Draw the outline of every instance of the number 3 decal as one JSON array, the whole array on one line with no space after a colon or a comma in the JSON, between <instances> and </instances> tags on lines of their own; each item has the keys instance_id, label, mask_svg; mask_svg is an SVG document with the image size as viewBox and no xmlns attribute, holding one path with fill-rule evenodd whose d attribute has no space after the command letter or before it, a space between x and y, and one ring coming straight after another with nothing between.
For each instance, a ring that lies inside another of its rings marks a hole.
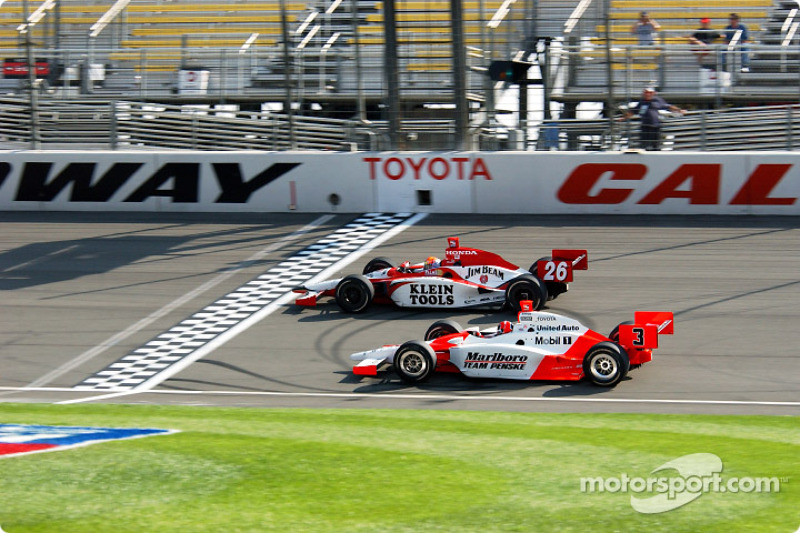
<instances>
[{"instance_id":1,"label":"number 3 decal","mask_svg":"<svg viewBox=\"0 0 800 533\"><path fill-rule=\"evenodd\" d=\"M569 273L569 269L566 261L561 261L557 262L552 260L545 263L539 267L540 273L544 281L556 281L561 282L568 281ZM540 271L544 270L544 272Z\"/></svg>"},{"instance_id":2,"label":"number 3 decal","mask_svg":"<svg viewBox=\"0 0 800 533\"><path fill-rule=\"evenodd\" d=\"M644 347L644 328L640 327L635 327L631 330L635 337L631 343L633 347Z\"/></svg>"}]
</instances>

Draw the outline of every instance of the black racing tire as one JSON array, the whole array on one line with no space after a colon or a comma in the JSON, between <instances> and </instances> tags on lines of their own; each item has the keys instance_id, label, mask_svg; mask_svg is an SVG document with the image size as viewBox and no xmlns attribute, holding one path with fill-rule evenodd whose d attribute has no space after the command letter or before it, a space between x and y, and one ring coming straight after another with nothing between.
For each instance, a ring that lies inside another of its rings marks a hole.
<instances>
[{"instance_id":1,"label":"black racing tire","mask_svg":"<svg viewBox=\"0 0 800 533\"><path fill-rule=\"evenodd\" d=\"M600 342L588 350L584 357L583 364L583 369L585 377L594 384L598 386L609 387L613 387L625 377L630 367L630 363L627 353L618 345L612 342Z\"/></svg>"},{"instance_id":2,"label":"black racing tire","mask_svg":"<svg viewBox=\"0 0 800 533\"><path fill-rule=\"evenodd\" d=\"M429 341L442 336L463 332L463 328L456 321L444 319L446 320L440 320L432 324L425 333L424 340Z\"/></svg>"},{"instance_id":3,"label":"black racing tire","mask_svg":"<svg viewBox=\"0 0 800 533\"><path fill-rule=\"evenodd\" d=\"M363 269L361 273L365 275L379 270L383 270L394 266L389 258L382 257L378 257L371 259Z\"/></svg>"},{"instance_id":4,"label":"black racing tire","mask_svg":"<svg viewBox=\"0 0 800 533\"><path fill-rule=\"evenodd\" d=\"M548 297L547 287L540 279L534 276L525 274L518 277L510 281L506 288L506 302L515 312L519 312L521 308L520 302L524 300L532 300L534 310L541 310L546 304Z\"/></svg>"},{"instance_id":5,"label":"black racing tire","mask_svg":"<svg viewBox=\"0 0 800 533\"><path fill-rule=\"evenodd\" d=\"M342 310L349 313L360 313L366 310L373 300L375 291L371 282L364 275L347 275L337 285L335 293L335 300Z\"/></svg>"},{"instance_id":6,"label":"black racing tire","mask_svg":"<svg viewBox=\"0 0 800 533\"><path fill-rule=\"evenodd\" d=\"M567 292L568 288L568 284L566 282L550 281L544 281L546 287L548 291L548 301L556 299L560 294ZM549 261L553 258L549 256L545 256L534 262L529 269L532 275L538 278L538 264L543 261Z\"/></svg>"},{"instance_id":7,"label":"black racing tire","mask_svg":"<svg viewBox=\"0 0 800 533\"><path fill-rule=\"evenodd\" d=\"M625 325L633 325L636 323L633 321L624 321L619 324L612 329L608 336L610 340L616 343L619 343L619 332L620 326Z\"/></svg>"},{"instance_id":8,"label":"black racing tire","mask_svg":"<svg viewBox=\"0 0 800 533\"><path fill-rule=\"evenodd\" d=\"M408 341L399 347L394 356L393 366L395 371L403 382L410 383L419 383L428 379L434 373L436 366L436 355L432 348L424 341Z\"/></svg>"}]
</instances>

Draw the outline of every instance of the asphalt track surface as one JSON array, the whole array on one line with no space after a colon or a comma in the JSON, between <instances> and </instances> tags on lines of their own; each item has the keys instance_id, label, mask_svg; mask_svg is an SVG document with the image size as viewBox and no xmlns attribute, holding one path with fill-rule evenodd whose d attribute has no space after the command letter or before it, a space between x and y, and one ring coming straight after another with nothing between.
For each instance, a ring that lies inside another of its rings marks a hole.
<instances>
[{"instance_id":1,"label":"asphalt track surface","mask_svg":"<svg viewBox=\"0 0 800 533\"><path fill-rule=\"evenodd\" d=\"M371 256L420 260L432 254L442 256L448 235L460 236L462 245L494 251L525 267L554 248L588 248L591 269L578 272L569 292L548 304L551 311L572 316L605 334L638 310L665 310L675 312L675 336L663 336L653 359L611 390L584 383L526 382L468 379L459 375L438 374L422 386L406 386L390 373L378 378L357 378L350 371L349 353L421 337L432 321L451 317L466 326L490 327L513 315L494 311L416 311L377 306L358 316L343 314L331 300L311 309L282 304L273 313L148 392L116 394L71 390L79 382L353 219L356 215L255 214L237 215L38 213L0 213L0 298L0 402L97 402L280 407L332 407L510 410L521 411L800 414L800 307L800 220L789 217L564 217L432 215L404 230L342 270L357 273Z\"/></svg>"}]
</instances>

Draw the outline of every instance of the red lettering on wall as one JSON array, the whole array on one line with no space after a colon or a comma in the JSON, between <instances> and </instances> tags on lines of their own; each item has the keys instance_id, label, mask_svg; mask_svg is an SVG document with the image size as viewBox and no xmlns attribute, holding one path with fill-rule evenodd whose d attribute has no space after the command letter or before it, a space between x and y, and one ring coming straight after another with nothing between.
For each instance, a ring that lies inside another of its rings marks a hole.
<instances>
[{"instance_id":1,"label":"red lettering on wall","mask_svg":"<svg viewBox=\"0 0 800 533\"><path fill-rule=\"evenodd\" d=\"M376 177L375 172L376 162L380 162L380 158L376 157L364 157L362 161L369 163L370 175L370 179L375 181Z\"/></svg>"},{"instance_id":2,"label":"red lettering on wall","mask_svg":"<svg viewBox=\"0 0 800 533\"><path fill-rule=\"evenodd\" d=\"M414 171L414 179L419 181L420 177L419 172L423 166L427 158L422 158L416 165L413 159L407 158L408 163Z\"/></svg>"},{"instance_id":3,"label":"red lettering on wall","mask_svg":"<svg viewBox=\"0 0 800 533\"><path fill-rule=\"evenodd\" d=\"M363 157L363 161L369 164L369 172L370 180L375 180L379 174L391 180L400 180L413 172L413 179L418 180L428 177L437 180L443 180L456 174L456 179L461 180L465 179L465 175L469 172L469 181L481 177L487 180L493 180L483 158L476 158L467 171L464 165L469 165L472 160L466 157L436 157L431 159L425 158L415 159L411 157L400 158L395 156L384 160L379 157ZM457 169L454 173L453 168Z\"/></svg>"},{"instance_id":4,"label":"red lettering on wall","mask_svg":"<svg viewBox=\"0 0 800 533\"><path fill-rule=\"evenodd\" d=\"M450 171L450 167L447 161L440 157L438 157L431 160L428 169L429 173L433 178L437 180L441 180L445 179L448 175ZM441 172L436 173L436 166L437 162Z\"/></svg>"},{"instance_id":5,"label":"red lettering on wall","mask_svg":"<svg viewBox=\"0 0 800 533\"><path fill-rule=\"evenodd\" d=\"M691 205L713 205L718 204L721 164L684 164L669 176L637 203L642 204L661 204L666 198L688 198ZM687 181L692 182L689 190L677 190Z\"/></svg>"},{"instance_id":6,"label":"red lettering on wall","mask_svg":"<svg viewBox=\"0 0 800 533\"><path fill-rule=\"evenodd\" d=\"M393 157L386 160L383 166L383 171L386 176L387 177L392 180L397 180L402 178L405 173L405 166L402 160L396 157ZM392 163L396 163L397 170L396 174L391 171L391 167Z\"/></svg>"},{"instance_id":7,"label":"red lettering on wall","mask_svg":"<svg viewBox=\"0 0 800 533\"><path fill-rule=\"evenodd\" d=\"M475 163L473 167L472 172L469 179L473 180L477 177L483 177L487 180L493 180L482 158L476 158Z\"/></svg>"},{"instance_id":8,"label":"red lettering on wall","mask_svg":"<svg viewBox=\"0 0 800 533\"><path fill-rule=\"evenodd\" d=\"M592 195L591 190L604 174L611 173L609 180L618 181L640 181L647 172L647 167L642 164L621 164L587 163L576 167L558 191L557 196L560 201L569 204L620 204L629 197L633 190L629 188L609 189L604 188Z\"/></svg>"},{"instance_id":9,"label":"red lettering on wall","mask_svg":"<svg viewBox=\"0 0 800 533\"><path fill-rule=\"evenodd\" d=\"M771 198L769 195L792 166L791 164L761 164L756 168L731 201L730 205L792 205L796 202L796 198L782 197Z\"/></svg>"},{"instance_id":10,"label":"red lettering on wall","mask_svg":"<svg viewBox=\"0 0 800 533\"><path fill-rule=\"evenodd\" d=\"M457 165L458 173L458 180L464 180L464 175L463 164L469 161L469 159L465 157L455 157L451 159Z\"/></svg>"}]
</instances>

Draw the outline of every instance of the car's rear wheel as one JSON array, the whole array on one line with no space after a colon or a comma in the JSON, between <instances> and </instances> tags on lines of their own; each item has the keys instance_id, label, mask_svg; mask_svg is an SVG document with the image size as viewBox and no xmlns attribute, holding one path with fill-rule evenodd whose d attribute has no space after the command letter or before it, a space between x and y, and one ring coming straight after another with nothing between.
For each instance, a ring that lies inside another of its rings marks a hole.
<instances>
[{"instance_id":1,"label":"car's rear wheel","mask_svg":"<svg viewBox=\"0 0 800 533\"><path fill-rule=\"evenodd\" d=\"M402 381L409 383L418 383L427 380L435 370L436 366L436 357L435 353L428 344L422 341L409 341L400 346L394 356L393 366L395 371Z\"/></svg>"},{"instance_id":2,"label":"car's rear wheel","mask_svg":"<svg viewBox=\"0 0 800 533\"><path fill-rule=\"evenodd\" d=\"M601 342L590 348L584 357L583 364L583 369L585 377L598 386L610 387L615 385L624 378L628 371L630 365L628 357L624 350L616 344L611 342Z\"/></svg>"},{"instance_id":3,"label":"car's rear wheel","mask_svg":"<svg viewBox=\"0 0 800 533\"><path fill-rule=\"evenodd\" d=\"M361 275L348 275L339 282L336 288L335 299L340 308L346 312L351 313L359 313L365 311L372 302L374 295L374 288L369 280Z\"/></svg>"},{"instance_id":4,"label":"car's rear wheel","mask_svg":"<svg viewBox=\"0 0 800 533\"><path fill-rule=\"evenodd\" d=\"M447 335L463 332L463 328L457 322L450 320L441 320L434 323L430 326L425 334L424 340L428 341Z\"/></svg>"},{"instance_id":5,"label":"car's rear wheel","mask_svg":"<svg viewBox=\"0 0 800 533\"><path fill-rule=\"evenodd\" d=\"M625 325L634 325L634 321L624 321L619 324L612 329L608 336L610 340L616 343L619 343L619 334L620 326Z\"/></svg>"},{"instance_id":6,"label":"car's rear wheel","mask_svg":"<svg viewBox=\"0 0 800 533\"><path fill-rule=\"evenodd\" d=\"M531 275L523 275L511 280L506 288L506 301L511 308L516 312L521 311L521 302L525 300L529 300L533 302L533 308L536 310L541 310L547 301L547 288L541 280Z\"/></svg>"},{"instance_id":7,"label":"car's rear wheel","mask_svg":"<svg viewBox=\"0 0 800 533\"><path fill-rule=\"evenodd\" d=\"M554 281L543 281L548 291L548 300L554 300L561 294L567 292L568 288L568 284L564 282ZM538 273L538 267L539 263L553 260L550 256L545 256L533 263L529 269L532 275L540 279Z\"/></svg>"},{"instance_id":8,"label":"car's rear wheel","mask_svg":"<svg viewBox=\"0 0 800 533\"><path fill-rule=\"evenodd\" d=\"M369 261L362 271L362 274L368 274L377 271L394 267L392 263L388 258L382 257L376 257Z\"/></svg>"}]
</instances>

